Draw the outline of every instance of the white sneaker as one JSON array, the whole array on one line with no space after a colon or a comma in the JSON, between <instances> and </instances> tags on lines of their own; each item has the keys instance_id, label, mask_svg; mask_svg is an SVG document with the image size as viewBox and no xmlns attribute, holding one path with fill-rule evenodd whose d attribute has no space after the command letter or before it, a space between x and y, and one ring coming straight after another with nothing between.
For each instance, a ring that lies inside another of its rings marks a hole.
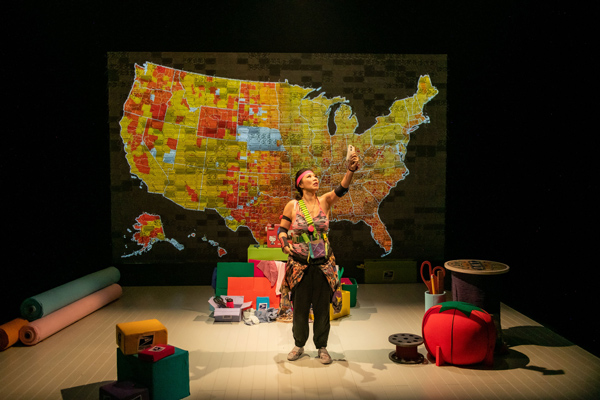
<instances>
[{"instance_id":1,"label":"white sneaker","mask_svg":"<svg viewBox=\"0 0 600 400\"><path fill-rule=\"evenodd\" d=\"M287 359L290 361L294 361L300 358L300 357L304 352L304 348L302 347L295 346L290 353L288 353Z\"/></svg>"}]
</instances>

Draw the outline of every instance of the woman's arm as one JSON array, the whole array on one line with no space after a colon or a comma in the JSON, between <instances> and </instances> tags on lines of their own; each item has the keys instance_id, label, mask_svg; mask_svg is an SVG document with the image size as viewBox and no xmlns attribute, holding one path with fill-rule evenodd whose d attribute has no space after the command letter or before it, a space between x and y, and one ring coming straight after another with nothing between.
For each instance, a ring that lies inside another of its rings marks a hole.
<instances>
[{"instance_id":1,"label":"woman's arm","mask_svg":"<svg viewBox=\"0 0 600 400\"><path fill-rule=\"evenodd\" d=\"M333 190L327 193L320 197L320 200L325 200L321 204L326 214L328 213L330 208L344 195L347 193L353 177L355 171L359 170L359 160L358 156L355 152L349 160L348 169L346 173L342 179L340 186Z\"/></svg>"},{"instance_id":2,"label":"woman's arm","mask_svg":"<svg viewBox=\"0 0 600 400\"><path fill-rule=\"evenodd\" d=\"M287 232L291 226L291 222L294 205L294 201L289 201L286 205L284 209L280 223L280 228L278 232L278 237L282 246L282 251L286 254L290 254L290 246L287 242Z\"/></svg>"}]
</instances>

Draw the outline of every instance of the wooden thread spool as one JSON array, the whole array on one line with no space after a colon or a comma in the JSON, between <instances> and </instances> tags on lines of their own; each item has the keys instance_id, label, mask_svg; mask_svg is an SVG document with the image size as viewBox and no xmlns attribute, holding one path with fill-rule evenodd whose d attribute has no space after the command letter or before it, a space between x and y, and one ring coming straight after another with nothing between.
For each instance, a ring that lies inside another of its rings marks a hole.
<instances>
[{"instance_id":1,"label":"wooden thread spool","mask_svg":"<svg viewBox=\"0 0 600 400\"><path fill-rule=\"evenodd\" d=\"M396 346L396 351L391 352L389 355L389 359L397 363L410 364L415 364L422 363L425 357L417 351L419 345L423 344L423 338L417 335L408 333L399 333L389 336L389 341Z\"/></svg>"}]
</instances>

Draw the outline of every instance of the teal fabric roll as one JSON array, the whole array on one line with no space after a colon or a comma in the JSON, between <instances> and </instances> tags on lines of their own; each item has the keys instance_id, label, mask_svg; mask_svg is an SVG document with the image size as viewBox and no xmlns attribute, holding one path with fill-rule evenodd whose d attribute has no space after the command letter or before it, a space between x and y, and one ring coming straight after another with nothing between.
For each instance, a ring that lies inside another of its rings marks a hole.
<instances>
[{"instance_id":1,"label":"teal fabric roll","mask_svg":"<svg viewBox=\"0 0 600 400\"><path fill-rule=\"evenodd\" d=\"M118 269L114 267L110 267L85 276L24 300L20 307L21 316L29 321L36 320L80 299L108 286L118 282L120 278L120 273Z\"/></svg>"}]
</instances>

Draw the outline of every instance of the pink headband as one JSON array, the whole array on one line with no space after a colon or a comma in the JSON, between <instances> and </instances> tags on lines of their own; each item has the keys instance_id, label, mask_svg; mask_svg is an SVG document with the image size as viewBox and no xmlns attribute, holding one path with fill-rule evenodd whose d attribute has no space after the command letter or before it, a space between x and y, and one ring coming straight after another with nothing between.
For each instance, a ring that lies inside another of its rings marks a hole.
<instances>
[{"instance_id":1,"label":"pink headband","mask_svg":"<svg viewBox=\"0 0 600 400\"><path fill-rule=\"evenodd\" d=\"M299 186L300 181L302 180L303 176L309 173L313 173L314 175L314 172L310 170L303 172L298 178L296 182L296 186Z\"/></svg>"}]
</instances>

